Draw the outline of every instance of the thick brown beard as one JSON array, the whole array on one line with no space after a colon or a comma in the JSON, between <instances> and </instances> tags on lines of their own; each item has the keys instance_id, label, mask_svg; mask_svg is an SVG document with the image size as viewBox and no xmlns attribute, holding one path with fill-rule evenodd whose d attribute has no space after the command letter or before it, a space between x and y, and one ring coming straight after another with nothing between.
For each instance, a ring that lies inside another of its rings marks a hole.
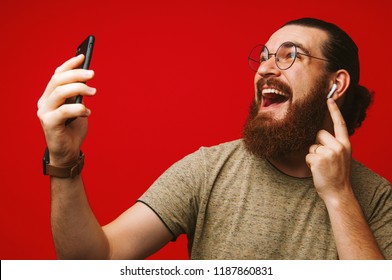
<instances>
[{"instance_id":1,"label":"thick brown beard","mask_svg":"<svg viewBox=\"0 0 392 280\"><path fill-rule=\"evenodd\" d=\"M322 129L325 115L327 111L326 101L327 83L326 79L322 77L304 99L292 104L283 120L276 120L270 117L262 114L258 115L258 106L254 100L250 108L250 112L243 131L243 136L246 148L253 154L258 157L270 159L277 158L281 158L290 154L308 149L309 146L314 143L317 132Z\"/></svg>"}]
</instances>

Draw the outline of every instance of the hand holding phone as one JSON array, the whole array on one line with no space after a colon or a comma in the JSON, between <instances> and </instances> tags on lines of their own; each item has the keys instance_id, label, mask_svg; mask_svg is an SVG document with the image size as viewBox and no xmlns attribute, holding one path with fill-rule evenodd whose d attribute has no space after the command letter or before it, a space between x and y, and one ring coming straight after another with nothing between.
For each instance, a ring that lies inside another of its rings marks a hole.
<instances>
[{"instance_id":1,"label":"hand holding phone","mask_svg":"<svg viewBox=\"0 0 392 280\"><path fill-rule=\"evenodd\" d=\"M51 164L51 160L49 156L49 149L46 147L43 159L43 174L60 177L72 177L79 173L83 165L83 155L80 151L80 145L84 138L86 129L81 130L76 133L72 130L66 129L67 133L62 133L60 138L58 134L53 137L55 133L48 128L48 131L52 132L52 137L48 137L56 140L51 140L51 152L57 155L57 163L60 162L60 166L64 166L65 163L73 162L75 152L71 150L75 150L72 146L77 146L77 152L79 153L77 171L75 174L73 165L71 169L66 163L65 168L56 166L56 159L53 166ZM85 69L85 70L89 69L95 40L94 36L90 35L79 45L76 52L76 56L84 54L84 60L79 68ZM48 113L47 104L43 105L49 94L54 88L48 85L43 95L40 99L38 107L38 115L42 124L47 122L45 115ZM63 71L68 71L76 68L78 64L66 66L72 60L69 60L59 67L65 68L60 72L60 76ZM82 95L77 95L74 102L78 103L82 103ZM65 126L69 125L75 118L70 118L65 121ZM63 151L67 151L67 153L58 155L58 150ZM51 127L46 125L45 127Z\"/></svg>"}]
</instances>

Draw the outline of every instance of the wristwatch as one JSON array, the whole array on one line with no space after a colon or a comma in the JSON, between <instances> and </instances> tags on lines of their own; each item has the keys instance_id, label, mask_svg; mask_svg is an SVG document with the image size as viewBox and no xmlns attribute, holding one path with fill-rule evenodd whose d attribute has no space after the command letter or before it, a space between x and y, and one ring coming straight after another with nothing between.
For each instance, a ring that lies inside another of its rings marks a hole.
<instances>
[{"instance_id":1,"label":"wristwatch","mask_svg":"<svg viewBox=\"0 0 392 280\"><path fill-rule=\"evenodd\" d=\"M80 155L77 161L72 164L68 166L62 167L58 167L51 165L50 164L49 152L48 148L46 148L44 153L43 162L43 173L44 175L48 175L53 177L64 178L72 178L81 173L82 170L84 165L84 154L80 150Z\"/></svg>"}]
</instances>

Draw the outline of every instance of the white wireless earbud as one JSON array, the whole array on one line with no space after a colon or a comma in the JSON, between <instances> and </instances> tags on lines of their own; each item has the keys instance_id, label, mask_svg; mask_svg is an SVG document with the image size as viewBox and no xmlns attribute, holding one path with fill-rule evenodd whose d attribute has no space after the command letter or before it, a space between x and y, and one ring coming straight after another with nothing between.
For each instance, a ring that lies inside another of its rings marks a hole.
<instances>
[{"instance_id":1,"label":"white wireless earbud","mask_svg":"<svg viewBox=\"0 0 392 280\"><path fill-rule=\"evenodd\" d=\"M327 96L327 100L328 99L332 96L335 91L337 87L338 86L334 83L330 91Z\"/></svg>"}]
</instances>

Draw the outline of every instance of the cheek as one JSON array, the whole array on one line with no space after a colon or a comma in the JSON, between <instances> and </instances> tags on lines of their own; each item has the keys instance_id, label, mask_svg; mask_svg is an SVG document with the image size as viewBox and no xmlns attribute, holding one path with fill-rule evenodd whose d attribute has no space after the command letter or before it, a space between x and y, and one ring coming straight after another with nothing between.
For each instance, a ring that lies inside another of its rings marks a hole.
<instances>
[{"instance_id":1,"label":"cheek","mask_svg":"<svg viewBox=\"0 0 392 280\"><path fill-rule=\"evenodd\" d=\"M308 97L309 93L309 89L308 89L304 86L299 86L301 87L293 88L293 97L292 102L295 103L300 102L304 100Z\"/></svg>"},{"instance_id":2,"label":"cheek","mask_svg":"<svg viewBox=\"0 0 392 280\"><path fill-rule=\"evenodd\" d=\"M292 90L293 94L293 96L291 102L295 102L300 101L305 99L310 92L311 86L311 82L303 76L298 76L289 80L289 84Z\"/></svg>"}]
</instances>

